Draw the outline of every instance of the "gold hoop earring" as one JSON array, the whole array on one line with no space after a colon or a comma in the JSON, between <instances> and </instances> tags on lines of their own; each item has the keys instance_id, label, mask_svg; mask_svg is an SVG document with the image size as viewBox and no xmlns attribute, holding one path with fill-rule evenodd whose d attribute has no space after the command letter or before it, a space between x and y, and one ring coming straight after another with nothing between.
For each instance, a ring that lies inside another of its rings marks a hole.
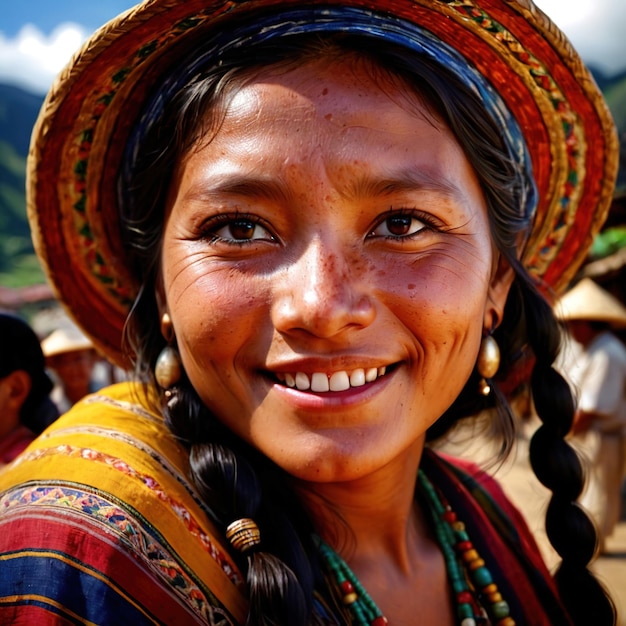
<instances>
[{"instance_id":1,"label":"gold hoop earring","mask_svg":"<svg viewBox=\"0 0 626 626\"><path fill-rule=\"evenodd\" d=\"M493 378L497 372L500 364L500 351L497 342L490 334L482 338L477 361L477 370L481 377L479 384L479 392L486 397L491 393L491 386L487 381Z\"/></svg>"}]
</instances>

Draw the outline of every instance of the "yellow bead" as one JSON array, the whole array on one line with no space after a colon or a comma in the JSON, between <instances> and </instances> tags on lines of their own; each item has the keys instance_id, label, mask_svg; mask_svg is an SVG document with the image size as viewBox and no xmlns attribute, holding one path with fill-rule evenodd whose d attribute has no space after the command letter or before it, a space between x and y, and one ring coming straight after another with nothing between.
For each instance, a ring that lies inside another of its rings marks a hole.
<instances>
[{"instance_id":1,"label":"yellow bead","mask_svg":"<svg viewBox=\"0 0 626 626\"><path fill-rule=\"evenodd\" d=\"M487 599L492 603L501 602L503 598L502 597L500 593L496 591L496 592L486 594Z\"/></svg>"},{"instance_id":2,"label":"yellow bead","mask_svg":"<svg viewBox=\"0 0 626 626\"><path fill-rule=\"evenodd\" d=\"M485 566L485 561L481 558L479 557L475 559L468 563L468 569L473 570L477 569L481 567Z\"/></svg>"},{"instance_id":3,"label":"yellow bead","mask_svg":"<svg viewBox=\"0 0 626 626\"><path fill-rule=\"evenodd\" d=\"M491 583L484 588L483 591L486 594L490 594L498 592L498 589L496 584L495 583Z\"/></svg>"},{"instance_id":4,"label":"yellow bead","mask_svg":"<svg viewBox=\"0 0 626 626\"><path fill-rule=\"evenodd\" d=\"M479 556L476 550L472 549L467 551L462 554L462 557L465 562L470 562L475 560L479 558Z\"/></svg>"},{"instance_id":5,"label":"yellow bead","mask_svg":"<svg viewBox=\"0 0 626 626\"><path fill-rule=\"evenodd\" d=\"M343 597L343 602L345 605L349 605L357 601L358 597L359 596L355 593L349 593Z\"/></svg>"}]
</instances>

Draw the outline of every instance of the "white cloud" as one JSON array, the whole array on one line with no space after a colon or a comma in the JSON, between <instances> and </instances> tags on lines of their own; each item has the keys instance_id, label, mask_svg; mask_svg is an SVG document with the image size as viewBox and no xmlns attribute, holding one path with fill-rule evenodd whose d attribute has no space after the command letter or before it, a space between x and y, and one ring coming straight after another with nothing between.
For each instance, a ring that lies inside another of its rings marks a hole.
<instances>
[{"instance_id":1,"label":"white cloud","mask_svg":"<svg viewBox=\"0 0 626 626\"><path fill-rule=\"evenodd\" d=\"M537 4L567 36L586 63L595 67L610 75L626 70L626 35L624 29L626 22L626 1L622 0L535 0Z\"/></svg>"},{"instance_id":2,"label":"white cloud","mask_svg":"<svg viewBox=\"0 0 626 626\"><path fill-rule=\"evenodd\" d=\"M87 31L72 23L64 23L57 27L47 36L30 23L23 26L15 38L8 39L0 31L0 82L10 83L40 94L45 94L48 90L54 79L88 35Z\"/></svg>"}]
</instances>

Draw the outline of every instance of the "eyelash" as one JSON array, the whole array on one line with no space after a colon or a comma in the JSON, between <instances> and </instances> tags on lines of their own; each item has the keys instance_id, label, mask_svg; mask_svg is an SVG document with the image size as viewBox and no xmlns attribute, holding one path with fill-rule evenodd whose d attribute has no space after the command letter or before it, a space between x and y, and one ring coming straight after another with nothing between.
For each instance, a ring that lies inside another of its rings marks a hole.
<instances>
[{"instance_id":1,"label":"eyelash","mask_svg":"<svg viewBox=\"0 0 626 626\"><path fill-rule=\"evenodd\" d=\"M430 214L419 210L406 208L396 209L390 207L388 211L382 215L368 234L368 238L373 236L374 231L382 225L387 220L391 218L399 218L406 217L417 220L425 226L416 232L408 235L386 235L382 236L384 239L394 241L410 240L420 235L425 230L436 231L441 229L441 223Z\"/></svg>"},{"instance_id":2,"label":"eyelash","mask_svg":"<svg viewBox=\"0 0 626 626\"><path fill-rule=\"evenodd\" d=\"M202 225L199 238L204 239L211 243L222 243L227 245L240 246L250 245L263 239L257 238L245 239L227 238L217 235L216 231L230 224L248 222L256 227L260 227L267 231L272 240L276 240L270 229L258 217L248 213L237 213L231 214L219 214L213 217ZM397 241L410 240L418 236L425 230L437 230L441 227L440 223L429 214L418 210L405 208L397 209L390 207L388 211L384 213L370 230L367 239L376 237L373 232L389 219L406 217L417 220L425 226L416 232L408 235L395 235L391 234L378 236L386 240Z\"/></svg>"},{"instance_id":3,"label":"eyelash","mask_svg":"<svg viewBox=\"0 0 626 626\"><path fill-rule=\"evenodd\" d=\"M238 212L233 214L219 214L211 218L201 226L199 239L206 239L209 243L221 243L227 245L242 246L254 244L262 239L245 239L227 238L217 235L215 232L230 224L241 223L248 221L256 227L258 226L267 231L270 235L272 240L276 240L270 229L258 217L251 214Z\"/></svg>"}]
</instances>

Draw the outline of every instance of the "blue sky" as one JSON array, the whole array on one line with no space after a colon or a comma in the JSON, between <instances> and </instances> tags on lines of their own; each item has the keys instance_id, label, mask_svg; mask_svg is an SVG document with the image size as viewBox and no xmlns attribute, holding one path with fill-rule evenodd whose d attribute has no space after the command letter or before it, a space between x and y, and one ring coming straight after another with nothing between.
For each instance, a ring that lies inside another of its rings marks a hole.
<instances>
[{"instance_id":1,"label":"blue sky","mask_svg":"<svg viewBox=\"0 0 626 626\"><path fill-rule=\"evenodd\" d=\"M41 94L46 92L55 76L63 67L73 52L87 36L103 23L135 4L135 0L11 0L4 3L0 20L0 82L11 83ZM579 51L586 62L594 65L609 75L626 69L626 0L534 0L558 24Z\"/></svg>"},{"instance_id":2,"label":"blue sky","mask_svg":"<svg viewBox=\"0 0 626 626\"><path fill-rule=\"evenodd\" d=\"M0 23L0 29L7 37L14 37L25 23L30 22L34 23L43 33L48 34L62 22L74 22L84 28L87 32L91 32L123 11L136 4L133 0L12 0L4 6Z\"/></svg>"}]
</instances>

